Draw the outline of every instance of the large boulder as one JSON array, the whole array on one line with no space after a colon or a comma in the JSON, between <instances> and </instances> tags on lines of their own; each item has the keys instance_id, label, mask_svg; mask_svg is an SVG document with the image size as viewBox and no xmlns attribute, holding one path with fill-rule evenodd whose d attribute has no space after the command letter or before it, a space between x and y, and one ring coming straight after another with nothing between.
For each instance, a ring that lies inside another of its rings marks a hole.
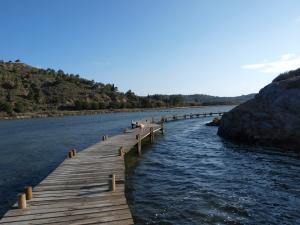
<instances>
[{"instance_id":1,"label":"large boulder","mask_svg":"<svg viewBox=\"0 0 300 225\"><path fill-rule=\"evenodd\" d=\"M236 107L227 113L224 114L221 120L221 124L218 130L218 134L223 137L242 142L255 143L272 146L277 146L300 151L300 69L279 75L272 83L261 89L254 99L248 101Z\"/></svg>"}]
</instances>

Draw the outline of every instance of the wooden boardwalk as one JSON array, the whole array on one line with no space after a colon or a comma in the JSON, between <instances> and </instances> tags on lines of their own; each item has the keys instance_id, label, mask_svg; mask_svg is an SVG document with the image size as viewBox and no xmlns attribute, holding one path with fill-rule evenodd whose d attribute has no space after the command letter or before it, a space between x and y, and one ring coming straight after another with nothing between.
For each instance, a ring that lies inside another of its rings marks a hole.
<instances>
[{"instance_id":1,"label":"wooden boardwalk","mask_svg":"<svg viewBox=\"0 0 300 225\"><path fill-rule=\"evenodd\" d=\"M197 118L210 117L218 116L220 117L226 112L205 112L201 113L194 113L178 115L177 114L162 116L159 120L155 120L155 118L154 117L150 118L142 119L144 120L133 121L131 122L132 128L136 127L136 124L143 123L155 123L160 124L158 123L163 123L180 120Z\"/></svg>"},{"instance_id":2,"label":"wooden boardwalk","mask_svg":"<svg viewBox=\"0 0 300 225\"><path fill-rule=\"evenodd\" d=\"M71 158L68 158L55 170L39 184L33 188L32 199L24 202L27 204L26 208L18 209L24 201L15 204L4 216L0 221L0 224L13 224L20 225L34 224L38 225L47 224L73 225L90 224L102 224L117 225L134 224L133 220L125 195L125 169L123 153L130 151L135 146L137 146L137 152L141 155L141 144L143 139L149 136L151 141L154 142L154 134L159 131L163 131L163 125L162 121L178 120L180 118L176 116L161 118L157 124L152 118L136 122L144 124L145 128L136 128L131 130L127 130L123 133L109 138L103 138L104 140L76 154L72 157L72 152L69 154ZM199 117L199 113L194 115L189 115L189 118ZM25 194L22 194L19 199L24 200ZM30 199L30 191L26 196ZM188 119L184 115L181 119Z\"/></svg>"},{"instance_id":3,"label":"wooden boardwalk","mask_svg":"<svg viewBox=\"0 0 300 225\"><path fill-rule=\"evenodd\" d=\"M66 159L63 163L38 185L33 190L33 199L27 201L27 207L24 209L18 209L16 204L13 209L7 212L0 221L0 224L77 224L133 224L132 216L125 197L125 167L123 158L119 152L121 146L127 152L135 146L138 142L136 135L141 134L141 140L150 134L150 129L153 128L153 132L160 130L160 125L154 124L146 124L144 129L137 128L112 137L98 143L76 154L75 157ZM109 176L113 174L116 176L116 191L110 191L110 180Z\"/></svg>"}]
</instances>

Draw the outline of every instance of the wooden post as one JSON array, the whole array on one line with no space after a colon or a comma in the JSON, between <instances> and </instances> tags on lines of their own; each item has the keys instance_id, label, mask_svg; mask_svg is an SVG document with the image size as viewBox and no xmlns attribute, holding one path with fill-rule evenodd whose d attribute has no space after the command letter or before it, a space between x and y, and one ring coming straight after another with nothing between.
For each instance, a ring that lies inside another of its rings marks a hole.
<instances>
[{"instance_id":1,"label":"wooden post","mask_svg":"<svg viewBox=\"0 0 300 225\"><path fill-rule=\"evenodd\" d=\"M108 139L108 135L104 135L102 138L103 141L106 141Z\"/></svg>"},{"instance_id":2,"label":"wooden post","mask_svg":"<svg viewBox=\"0 0 300 225\"><path fill-rule=\"evenodd\" d=\"M19 194L18 195L18 207L19 209L23 209L27 207L26 201L26 197L25 193L21 193Z\"/></svg>"},{"instance_id":3,"label":"wooden post","mask_svg":"<svg viewBox=\"0 0 300 225\"><path fill-rule=\"evenodd\" d=\"M71 149L73 157L75 157L77 153L76 149L72 149L72 151Z\"/></svg>"},{"instance_id":4,"label":"wooden post","mask_svg":"<svg viewBox=\"0 0 300 225\"><path fill-rule=\"evenodd\" d=\"M141 147L142 149L141 142L141 136L139 133L137 136L138 143L137 141L137 150L138 156L141 156L142 155L142 151Z\"/></svg>"},{"instance_id":5,"label":"wooden post","mask_svg":"<svg viewBox=\"0 0 300 225\"><path fill-rule=\"evenodd\" d=\"M116 190L116 176L117 175L113 174L109 177L111 177L110 182L110 191L115 192Z\"/></svg>"},{"instance_id":6,"label":"wooden post","mask_svg":"<svg viewBox=\"0 0 300 225\"><path fill-rule=\"evenodd\" d=\"M70 151L68 153L68 158L73 158L73 153L74 152Z\"/></svg>"},{"instance_id":7,"label":"wooden post","mask_svg":"<svg viewBox=\"0 0 300 225\"><path fill-rule=\"evenodd\" d=\"M120 147L119 152L119 156L124 157L125 154L124 149L123 147Z\"/></svg>"},{"instance_id":8,"label":"wooden post","mask_svg":"<svg viewBox=\"0 0 300 225\"><path fill-rule=\"evenodd\" d=\"M32 187L30 186L26 186L25 188L26 200L31 200L33 196L32 189Z\"/></svg>"},{"instance_id":9,"label":"wooden post","mask_svg":"<svg viewBox=\"0 0 300 225\"><path fill-rule=\"evenodd\" d=\"M164 134L164 125L165 124L161 123L161 133Z\"/></svg>"},{"instance_id":10,"label":"wooden post","mask_svg":"<svg viewBox=\"0 0 300 225\"><path fill-rule=\"evenodd\" d=\"M150 127L150 142L153 143L154 143L154 136L153 127Z\"/></svg>"}]
</instances>

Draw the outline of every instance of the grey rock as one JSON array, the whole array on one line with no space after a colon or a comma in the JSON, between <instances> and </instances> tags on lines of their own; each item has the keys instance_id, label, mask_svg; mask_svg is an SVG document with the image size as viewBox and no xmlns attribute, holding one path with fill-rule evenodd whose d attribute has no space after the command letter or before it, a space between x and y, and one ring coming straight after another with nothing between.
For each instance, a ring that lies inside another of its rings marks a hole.
<instances>
[{"instance_id":1,"label":"grey rock","mask_svg":"<svg viewBox=\"0 0 300 225\"><path fill-rule=\"evenodd\" d=\"M206 122L206 126L219 126L221 122L221 119L217 117L215 117L211 122L207 123Z\"/></svg>"},{"instance_id":2,"label":"grey rock","mask_svg":"<svg viewBox=\"0 0 300 225\"><path fill-rule=\"evenodd\" d=\"M223 115L220 126L218 130L218 134L223 137L242 142L255 143L271 146L277 146L300 151L300 69L277 76L279 77L273 80L273 82L262 89L260 91L254 98L236 107Z\"/></svg>"}]
</instances>

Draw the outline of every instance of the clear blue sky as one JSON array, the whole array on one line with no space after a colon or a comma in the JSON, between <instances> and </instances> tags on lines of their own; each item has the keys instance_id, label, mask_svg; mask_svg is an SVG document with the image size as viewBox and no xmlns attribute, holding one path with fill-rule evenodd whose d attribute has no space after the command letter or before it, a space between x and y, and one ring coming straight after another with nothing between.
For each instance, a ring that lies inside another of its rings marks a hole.
<instances>
[{"instance_id":1,"label":"clear blue sky","mask_svg":"<svg viewBox=\"0 0 300 225\"><path fill-rule=\"evenodd\" d=\"M122 92L130 89L141 95L159 93L163 94L180 93L184 94L203 93L212 95L231 96L256 92L270 81L280 72L300 67L300 0L228 0L224 1L216 0L105 0L0 0L0 59L9 60L19 59L28 64L45 68L61 69L69 73L79 73L82 77L101 82L115 83Z\"/></svg>"}]
</instances>

